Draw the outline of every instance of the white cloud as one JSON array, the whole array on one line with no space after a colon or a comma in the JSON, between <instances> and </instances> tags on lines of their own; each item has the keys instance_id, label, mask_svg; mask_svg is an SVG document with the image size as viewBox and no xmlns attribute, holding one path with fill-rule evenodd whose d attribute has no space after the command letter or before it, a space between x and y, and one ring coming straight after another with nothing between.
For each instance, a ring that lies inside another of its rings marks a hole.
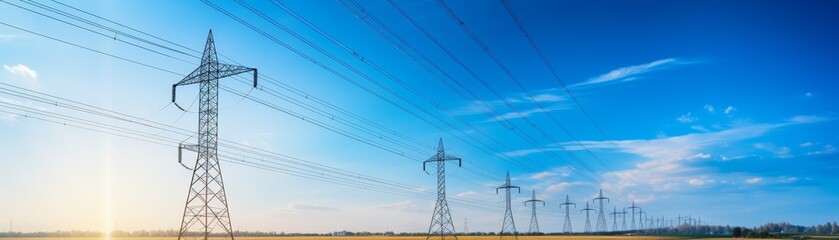
<instances>
[{"instance_id":1,"label":"white cloud","mask_svg":"<svg viewBox=\"0 0 839 240\"><path fill-rule=\"evenodd\" d=\"M724 161L729 161L742 159L751 157L755 157L757 155L739 155L741 156L728 157L724 156L720 156L720 159Z\"/></svg>"},{"instance_id":2,"label":"white cloud","mask_svg":"<svg viewBox=\"0 0 839 240\"><path fill-rule=\"evenodd\" d=\"M648 72L666 67L671 65L680 63L679 59L673 58L667 58L644 64L623 67L616 69L583 82L572 85L572 87L582 86L603 83L619 80L629 81L634 79L635 76Z\"/></svg>"},{"instance_id":3,"label":"white cloud","mask_svg":"<svg viewBox=\"0 0 839 240\"><path fill-rule=\"evenodd\" d=\"M715 112L715 108L710 104L706 104L704 107L708 112L713 113Z\"/></svg>"},{"instance_id":4,"label":"white cloud","mask_svg":"<svg viewBox=\"0 0 839 240\"><path fill-rule=\"evenodd\" d=\"M755 184L763 182L764 179L761 177L756 177L754 178L747 179L746 178L745 183L750 184Z\"/></svg>"},{"instance_id":5,"label":"white cloud","mask_svg":"<svg viewBox=\"0 0 839 240\"><path fill-rule=\"evenodd\" d=\"M709 154L702 153L698 153L696 154L691 156L687 158L688 160L699 159L707 159L711 157L711 155Z\"/></svg>"},{"instance_id":6,"label":"white cloud","mask_svg":"<svg viewBox=\"0 0 839 240\"><path fill-rule=\"evenodd\" d=\"M527 117L534 114L539 113L551 112L553 111L569 109L569 107L565 105L559 105L545 108L535 108L518 112L509 112L493 117L487 121L499 121Z\"/></svg>"},{"instance_id":7,"label":"white cloud","mask_svg":"<svg viewBox=\"0 0 839 240\"><path fill-rule=\"evenodd\" d=\"M558 102L563 101L566 99L564 97L559 95L548 93L542 93L544 94L540 94L533 96L533 100L537 102Z\"/></svg>"},{"instance_id":8,"label":"white cloud","mask_svg":"<svg viewBox=\"0 0 839 240\"><path fill-rule=\"evenodd\" d=\"M783 183L793 183L799 180L798 178L794 177L790 177L786 178L782 177L778 180L778 182Z\"/></svg>"},{"instance_id":9,"label":"white cloud","mask_svg":"<svg viewBox=\"0 0 839 240\"><path fill-rule=\"evenodd\" d=\"M678 121L682 123L689 123L697 121L698 119L697 117L693 116L691 112L689 112L689 113L681 115L681 116L677 118L677 122Z\"/></svg>"},{"instance_id":10,"label":"white cloud","mask_svg":"<svg viewBox=\"0 0 839 240\"><path fill-rule=\"evenodd\" d=\"M470 197L475 196L479 193L469 190L471 191L462 192L457 194L456 196L461 197Z\"/></svg>"},{"instance_id":11,"label":"white cloud","mask_svg":"<svg viewBox=\"0 0 839 240\"><path fill-rule=\"evenodd\" d=\"M790 122L793 123L813 123L831 120L833 119L831 119L819 116L805 115L798 115L800 116L795 116L787 120Z\"/></svg>"},{"instance_id":12,"label":"white cloud","mask_svg":"<svg viewBox=\"0 0 839 240\"><path fill-rule=\"evenodd\" d=\"M558 175L557 173L550 171L543 171L545 172L540 172L532 175L531 178L531 179L535 179L537 180L552 176L554 176Z\"/></svg>"},{"instance_id":13,"label":"white cloud","mask_svg":"<svg viewBox=\"0 0 839 240\"><path fill-rule=\"evenodd\" d=\"M808 155L812 155L831 154L837 152L836 148L834 146L827 144L829 145L824 145L824 146L822 150L814 151L806 153Z\"/></svg>"},{"instance_id":14,"label":"white cloud","mask_svg":"<svg viewBox=\"0 0 839 240\"><path fill-rule=\"evenodd\" d=\"M798 146L803 147L809 147L813 145L813 143L811 142L804 142L806 143L802 143Z\"/></svg>"},{"instance_id":15,"label":"white cloud","mask_svg":"<svg viewBox=\"0 0 839 240\"><path fill-rule=\"evenodd\" d=\"M725 114L730 114L738 109L736 109L736 108L732 106L728 106L724 111Z\"/></svg>"},{"instance_id":16,"label":"white cloud","mask_svg":"<svg viewBox=\"0 0 839 240\"><path fill-rule=\"evenodd\" d=\"M38 73L34 70L26 66L21 64L18 64L14 66L3 65L4 70L12 74L31 79L32 80L37 80L38 76Z\"/></svg>"},{"instance_id":17,"label":"white cloud","mask_svg":"<svg viewBox=\"0 0 839 240\"><path fill-rule=\"evenodd\" d=\"M586 184L585 182L562 182L550 185L546 188L546 192L550 192L563 191L571 187L578 186Z\"/></svg>"},{"instance_id":18,"label":"white cloud","mask_svg":"<svg viewBox=\"0 0 839 240\"><path fill-rule=\"evenodd\" d=\"M694 186L702 186L708 184L712 184L716 183L716 180L711 179L707 179L703 177L704 178L693 178L688 180L687 183Z\"/></svg>"},{"instance_id":19,"label":"white cloud","mask_svg":"<svg viewBox=\"0 0 839 240\"><path fill-rule=\"evenodd\" d=\"M769 143L755 143L754 146L755 148L773 153L775 158L790 158L795 157L791 154L791 150L788 146L778 147Z\"/></svg>"},{"instance_id":20,"label":"white cloud","mask_svg":"<svg viewBox=\"0 0 839 240\"><path fill-rule=\"evenodd\" d=\"M813 122L817 119L822 121L827 119L818 117L803 117L799 116L780 123L770 124L756 124L740 125L736 127L721 131L701 133L693 133L679 136L665 137L653 139L632 140L594 141L580 141L589 149L612 149L642 157L644 161L637 163L633 169L609 172L604 175L607 180L601 183L601 187L613 189L618 192L629 190L635 186L656 191L671 191L679 189L679 183L685 183L699 174L703 174L703 169L695 167L688 163L708 159L712 155L701 152L705 149L716 146L722 146L730 143L763 136L768 132L782 127ZM566 146L571 150L582 150L582 148L574 148L576 142L560 143ZM780 156L785 156L790 153L781 151ZM807 121L801 121L797 119L811 119Z\"/></svg>"},{"instance_id":21,"label":"white cloud","mask_svg":"<svg viewBox=\"0 0 839 240\"><path fill-rule=\"evenodd\" d=\"M814 95L810 92L806 92L804 95L807 97L811 97Z\"/></svg>"},{"instance_id":22,"label":"white cloud","mask_svg":"<svg viewBox=\"0 0 839 240\"><path fill-rule=\"evenodd\" d=\"M701 125L694 125L690 127L692 128L690 129L693 129L699 131L706 132L710 132L710 130Z\"/></svg>"}]
</instances>

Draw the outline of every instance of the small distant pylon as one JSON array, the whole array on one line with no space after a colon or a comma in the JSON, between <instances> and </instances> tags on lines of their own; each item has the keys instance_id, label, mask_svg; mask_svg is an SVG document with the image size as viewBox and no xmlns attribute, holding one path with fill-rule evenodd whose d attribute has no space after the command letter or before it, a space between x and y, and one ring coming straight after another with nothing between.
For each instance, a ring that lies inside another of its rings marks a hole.
<instances>
[{"instance_id":1,"label":"small distant pylon","mask_svg":"<svg viewBox=\"0 0 839 240\"><path fill-rule=\"evenodd\" d=\"M465 219L464 220L464 228L463 233L464 235L468 235L469 234L468 227L468 218L467 218Z\"/></svg>"},{"instance_id":2,"label":"small distant pylon","mask_svg":"<svg viewBox=\"0 0 839 240\"><path fill-rule=\"evenodd\" d=\"M626 208L623 208L622 212L617 212L622 215L623 221L622 220L621 230L623 231L627 231L626 219L625 215L629 212L626 212Z\"/></svg>"},{"instance_id":3,"label":"small distant pylon","mask_svg":"<svg viewBox=\"0 0 839 240\"><path fill-rule=\"evenodd\" d=\"M616 219L617 219L617 215L620 215L620 213L616 211L616 207L615 206L613 212L612 212L608 214L613 216L613 224L612 231L615 232L619 231L619 230Z\"/></svg>"},{"instance_id":4,"label":"small distant pylon","mask_svg":"<svg viewBox=\"0 0 839 240\"><path fill-rule=\"evenodd\" d=\"M445 161L457 161L459 166L461 166L461 158L451 156L446 154L441 138L438 143L437 154L428 159L423 162L423 169L427 174L426 167L427 163L437 163L437 185L438 189L437 198L432 218L427 235L426 239L430 239L433 236L439 236L441 240L449 237L457 239L456 233L449 209L446 199L445 180Z\"/></svg>"},{"instance_id":5,"label":"small distant pylon","mask_svg":"<svg viewBox=\"0 0 839 240\"><path fill-rule=\"evenodd\" d=\"M596 227L596 231L599 232L604 232L608 231L607 225L603 208L603 204L602 201L606 199L608 203L609 202L609 198L604 197L601 189L598 197L594 198L593 201L599 201L598 220L597 218Z\"/></svg>"},{"instance_id":6,"label":"small distant pylon","mask_svg":"<svg viewBox=\"0 0 839 240\"><path fill-rule=\"evenodd\" d=\"M640 207L635 206L634 200L633 202L632 200L632 205L629 207L627 208L631 209L632 216L631 217L631 221L630 230L636 230L635 217L635 209Z\"/></svg>"},{"instance_id":7,"label":"small distant pylon","mask_svg":"<svg viewBox=\"0 0 839 240\"><path fill-rule=\"evenodd\" d=\"M539 233L540 231L536 213L536 205L535 203L539 202L543 203L543 206L545 206L545 201L537 199L536 200L535 190L533 190L531 199L524 202L524 203L526 207L527 203L531 203L532 209L532 215L530 224L529 229L529 233Z\"/></svg>"},{"instance_id":8,"label":"small distant pylon","mask_svg":"<svg viewBox=\"0 0 839 240\"><path fill-rule=\"evenodd\" d=\"M576 204L570 202L568 195L566 195L566 200L565 202L560 204L560 209L562 209L562 206L566 206L565 209L565 220L563 230L564 233L570 233L573 231L570 219L569 212L569 205L574 205L575 209L576 208Z\"/></svg>"},{"instance_id":9,"label":"small distant pylon","mask_svg":"<svg viewBox=\"0 0 839 240\"><path fill-rule=\"evenodd\" d=\"M645 230L645 217L644 219L645 212L643 211L644 210L639 208L638 215L639 213L639 223L638 230Z\"/></svg>"},{"instance_id":10,"label":"small distant pylon","mask_svg":"<svg viewBox=\"0 0 839 240\"><path fill-rule=\"evenodd\" d=\"M511 185L510 175L508 170L506 177L506 180L504 185L497 187L496 191L497 195L499 189L505 189L506 195L506 209L501 231L499 233L501 239L505 238L504 237L504 232L509 233L517 239L518 232L517 232L514 221L513 216L511 209L511 196L510 189L514 188L518 189L520 194L520 187Z\"/></svg>"},{"instance_id":11,"label":"small distant pylon","mask_svg":"<svg viewBox=\"0 0 839 240\"><path fill-rule=\"evenodd\" d=\"M581 212L585 211L586 213L586 219L585 224L584 233L591 233L591 226L590 222L589 213L591 211L597 211L594 209L590 208L588 202L586 202L586 208L582 209Z\"/></svg>"}]
</instances>

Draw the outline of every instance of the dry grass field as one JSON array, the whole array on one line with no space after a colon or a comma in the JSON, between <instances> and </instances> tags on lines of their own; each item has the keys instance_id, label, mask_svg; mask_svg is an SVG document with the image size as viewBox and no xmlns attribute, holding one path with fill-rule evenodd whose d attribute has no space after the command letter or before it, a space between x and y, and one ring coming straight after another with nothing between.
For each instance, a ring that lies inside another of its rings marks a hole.
<instances>
[{"instance_id":1,"label":"dry grass field","mask_svg":"<svg viewBox=\"0 0 839 240\"><path fill-rule=\"evenodd\" d=\"M327 237L240 237L235 239L242 240L425 240L426 238L422 236L357 236L335 237L325 236ZM645 236L520 236L518 240L583 240L587 239L604 240L668 240L672 239L674 240L691 239L693 238L677 237ZM4 240L102 240L102 238L81 238L1 238ZM460 236L458 240L498 240L499 236ZM157 237L153 238L113 238L110 240L171 240L176 238L163 238ZM703 238L706 239L731 239L729 238Z\"/></svg>"}]
</instances>

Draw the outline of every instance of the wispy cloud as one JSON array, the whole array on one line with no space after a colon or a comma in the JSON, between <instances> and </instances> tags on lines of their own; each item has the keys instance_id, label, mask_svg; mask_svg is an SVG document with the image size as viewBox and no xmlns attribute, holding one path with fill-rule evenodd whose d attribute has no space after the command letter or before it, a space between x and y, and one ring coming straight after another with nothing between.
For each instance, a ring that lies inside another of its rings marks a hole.
<instances>
[{"instance_id":1,"label":"wispy cloud","mask_svg":"<svg viewBox=\"0 0 839 240\"><path fill-rule=\"evenodd\" d=\"M711 113L715 113L715 109L713 105L709 104L706 104L704 107L705 110Z\"/></svg>"},{"instance_id":2,"label":"wispy cloud","mask_svg":"<svg viewBox=\"0 0 839 240\"><path fill-rule=\"evenodd\" d=\"M690 129L693 129L699 131L706 132L710 132L710 130L701 125L694 125L690 127L692 128Z\"/></svg>"},{"instance_id":3,"label":"wispy cloud","mask_svg":"<svg viewBox=\"0 0 839 240\"><path fill-rule=\"evenodd\" d=\"M750 178L745 180L744 182L748 184L757 184L762 182L765 180L761 177L756 177L754 178Z\"/></svg>"},{"instance_id":4,"label":"wispy cloud","mask_svg":"<svg viewBox=\"0 0 839 240\"><path fill-rule=\"evenodd\" d=\"M38 73L34 70L26 66L21 64L18 64L13 66L3 65L4 70L9 73L34 80L38 80Z\"/></svg>"},{"instance_id":5,"label":"wispy cloud","mask_svg":"<svg viewBox=\"0 0 839 240\"><path fill-rule=\"evenodd\" d=\"M636 186L643 185L648 189L655 191L667 191L678 190L681 183L700 184L695 180L691 183L689 179L700 179L695 176L702 174L700 169L689 163L700 161L712 158L711 154L705 153L712 147L764 136L768 132L778 128L789 126L830 120L829 118L814 116L796 116L779 123L772 123L741 125L733 128L714 132L694 133L679 136L665 137L654 139L606 141L580 141L587 149L612 149L642 157L643 161L636 164L634 169L609 172L605 174L606 178L612 180L601 183L604 188L610 188L623 191ZM581 150L582 148L574 147L576 142L561 143L571 150ZM707 185L707 181L702 183Z\"/></svg>"},{"instance_id":6,"label":"wispy cloud","mask_svg":"<svg viewBox=\"0 0 839 240\"><path fill-rule=\"evenodd\" d=\"M798 181L799 179L795 177L782 177L777 181L780 183L793 183Z\"/></svg>"},{"instance_id":7,"label":"wispy cloud","mask_svg":"<svg viewBox=\"0 0 839 240\"><path fill-rule=\"evenodd\" d=\"M829 145L824 145L823 149L805 153L808 155L814 155L829 154L836 153L837 151L837 150L834 146L827 144Z\"/></svg>"},{"instance_id":8,"label":"wispy cloud","mask_svg":"<svg viewBox=\"0 0 839 240\"><path fill-rule=\"evenodd\" d=\"M791 150L790 148L786 146L778 147L773 144L767 143L754 143L754 148L766 151L773 153L773 157L778 158L790 158L795 157L791 154Z\"/></svg>"},{"instance_id":9,"label":"wispy cloud","mask_svg":"<svg viewBox=\"0 0 839 240\"><path fill-rule=\"evenodd\" d=\"M561 182L549 185L546 189L547 192L551 192L564 191L571 187L583 185L587 184L588 183L575 181L576 182Z\"/></svg>"},{"instance_id":10,"label":"wispy cloud","mask_svg":"<svg viewBox=\"0 0 839 240\"><path fill-rule=\"evenodd\" d=\"M724 111L725 115L726 113L727 115L732 113L737 110L736 108L732 106L728 106Z\"/></svg>"},{"instance_id":11,"label":"wispy cloud","mask_svg":"<svg viewBox=\"0 0 839 240\"><path fill-rule=\"evenodd\" d=\"M667 58L643 64L618 68L604 74L591 78L586 81L572 85L572 87L576 87L590 85L599 84L621 80L626 81L630 81L636 79L638 75L656 70L662 69L682 62L675 58Z\"/></svg>"},{"instance_id":12,"label":"wispy cloud","mask_svg":"<svg viewBox=\"0 0 839 240\"><path fill-rule=\"evenodd\" d=\"M681 116L677 118L677 122L678 121L682 123L691 123L697 121L698 119L697 117L693 116L691 112L689 112L689 113L681 115Z\"/></svg>"},{"instance_id":13,"label":"wispy cloud","mask_svg":"<svg viewBox=\"0 0 839 240\"><path fill-rule=\"evenodd\" d=\"M471 191L462 192L457 194L456 196L461 197L470 197L478 195L478 193L470 190Z\"/></svg>"},{"instance_id":14,"label":"wispy cloud","mask_svg":"<svg viewBox=\"0 0 839 240\"><path fill-rule=\"evenodd\" d=\"M692 178L687 181L688 184L695 186L703 186L707 184L711 184L716 183L716 180L712 179L700 178Z\"/></svg>"},{"instance_id":15,"label":"wispy cloud","mask_svg":"<svg viewBox=\"0 0 839 240\"><path fill-rule=\"evenodd\" d=\"M500 121L512 119L523 118L528 117L534 114L550 112L560 110L565 110L570 108L570 106L564 105L556 105L543 108L536 108L515 112L508 112L491 118L487 121Z\"/></svg>"}]
</instances>

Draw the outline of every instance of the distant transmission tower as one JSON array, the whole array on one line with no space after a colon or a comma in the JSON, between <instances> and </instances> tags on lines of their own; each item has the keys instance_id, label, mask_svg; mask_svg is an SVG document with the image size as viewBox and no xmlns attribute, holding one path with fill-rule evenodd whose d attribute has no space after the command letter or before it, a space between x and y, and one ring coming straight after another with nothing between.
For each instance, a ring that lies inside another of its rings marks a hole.
<instances>
[{"instance_id":1,"label":"distant transmission tower","mask_svg":"<svg viewBox=\"0 0 839 240\"><path fill-rule=\"evenodd\" d=\"M587 233L591 233L591 226L589 218L589 212L592 211L596 211L595 209L591 209L589 206L588 202L586 202L586 208L582 209L581 212L585 211L586 213L586 218L584 232Z\"/></svg>"},{"instance_id":2,"label":"distant transmission tower","mask_svg":"<svg viewBox=\"0 0 839 240\"><path fill-rule=\"evenodd\" d=\"M465 219L464 220L464 228L463 233L464 235L468 235L469 231L468 230L468 218L467 218Z\"/></svg>"},{"instance_id":3,"label":"distant transmission tower","mask_svg":"<svg viewBox=\"0 0 839 240\"><path fill-rule=\"evenodd\" d=\"M529 228L529 233L539 233L540 231L536 213L536 205L535 203L539 202L543 203L543 206L545 206L545 201L536 199L535 192L535 190L533 190L532 197L531 199L524 202L524 203L526 207L527 203L531 203L532 209L532 215Z\"/></svg>"},{"instance_id":4,"label":"distant transmission tower","mask_svg":"<svg viewBox=\"0 0 839 240\"><path fill-rule=\"evenodd\" d=\"M596 231L599 232L604 232L608 231L608 229L607 225L603 208L603 204L602 201L606 199L609 203L609 199L603 196L602 191L602 189L601 189L598 197L593 199L593 203L595 201L599 201L598 220L597 218L596 227Z\"/></svg>"},{"instance_id":5,"label":"distant transmission tower","mask_svg":"<svg viewBox=\"0 0 839 240\"><path fill-rule=\"evenodd\" d=\"M627 208L631 209L632 216L631 217L631 221L630 230L636 230L635 217L634 219L635 213L635 209L640 207L635 206L634 200L631 206Z\"/></svg>"},{"instance_id":6,"label":"distant transmission tower","mask_svg":"<svg viewBox=\"0 0 839 240\"><path fill-rule=\"evenodd\" d=\"M616 207L614 207L613 212L612 212L608 214L613 216L613 224L612 231L615 232L619 231L619 230L616 219L617 219L617 215L620 215L620 213L616 211Z\"/></svg>"},{"instance_id":7,"label":"distant transmission tower","mask_svg":"<svg viewBox=\"0 0 839 240\"><path fill-rule=\"evenodd\" d=\"M569 206L573 204L576 209L576 204L569 201L569 198L567 194L566 196L566 200L565 202L560 204L560 208L561 210L562 206L566 206L565 209L566 209L565 214L565 220L563 230L564 233L571 233L572 231L572 227L569 214Z\"/></svg>"},{"instance_id":8,"label":"distant transmission tower","mask_svg":"<svg viewBox=\"0 0 839 240\"><path fill-rule=\"evenodd\" d=\"M510 188L517 188L520 194L520 187L511 185L510 175L508 170L506 177L506 180L504 185L497 187L496 191L497 195L499 189L505 189L506 195L506 209L501 231L499 232L500 238L503 238L505 232L510 233L518 240L517 233L518 235L515 225L511 209L511 197Z\"/></svg>"},{"instance_id":9,"label":"distant transmission tower","mask_svg":"<svg viewBox=\"0 0 839 240\"><path fill-rule=\"evenodd\" d=\"M437 199L426 239L428 239L435 235L439 235L440 239L444 239L448 236L457 239L456 233L446 199L445 184L445 161L457 161L460 167L462 161L460 158L452 156L446 154L443 144L442 139L439 139L437 153L429 159L423 162L423 171L426 171L426 163L437 163L437 186L438 190L437 195Z\"/></svg>"},{"instance_id":10,"label":"distant transmission tower","mask_svg":"<svg viewBox=\"0 0 839 240\"><path fill-rule=\"evenodd\" d=\"M638 230L643 230L646 228L644 227L645 225L644 223L645 221L643 209L640 209L640 207L638 212L639 218L639 223Z\"/></svg>"},{"instance_id":11,"label":"distant transmission tower","mask_svg":"<svg viewBox=\"0 0 839 240\"><path fill-rule=\"evenodd\" d=\"M210 30L203 53L200 66L180 81L172 86L172 100L178 108L175 96L176 87L194 84L199 84L199 110L198 145L179 144L179 162L193 172L178 238L200 238L207 239L212 236L228 239L233 239L233 231L230 219L227 200L217 153L218 139L218 79L247 72L253 71L253 87L257 86L257 69L240 66L219 63L211 29ZM182 149L198 152L197 160L191 169L182 163L181 154ZM211 233L215 230L219 230L219 233Z\"/></svg>"},{"instance_id":12,"label":"distant transmission tower","mask_svg":"<svg viewBox=\"0 0 839 240\"><path fill-rule=\"evenodd\" d=\"M621 230L623 231L627 231L626 219L625 216L628 212L626 212L626 208L623 208L622 212L617 212L622 215L623 221L622 220Z\"/></svg>"}]
</instances>

